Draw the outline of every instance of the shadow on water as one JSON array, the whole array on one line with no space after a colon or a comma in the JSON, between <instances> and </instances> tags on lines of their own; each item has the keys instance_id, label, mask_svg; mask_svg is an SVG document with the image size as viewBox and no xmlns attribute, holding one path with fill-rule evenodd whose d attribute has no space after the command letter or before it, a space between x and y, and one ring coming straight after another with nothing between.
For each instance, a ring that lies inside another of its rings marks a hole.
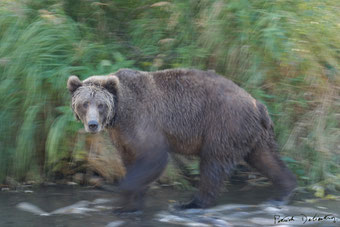
<instances>
[{"instance_id":1,"label":"shadow on water","mask_svg":"<svg viewBox=\"0 0 340 227\"><path fill-rule=\"evenodd\" d=\"M298 199L294 200L293 204L279 208L264 205L260 206L256 205L270 198L270 187L258 187L243 192L241 185L234 185L228 186L228 192L224 192L220 197L218 206L207 210L198 210L176 211L171 208L171 204L177 201L185 201L189 199L193 192L189 191L181 191L168 188L151 189L148 193L146 207L143 213L137 214L115 215L111 210L118 198L115 193L74 186L46 186L33 189L33 192L8 191L0 192L0 226L72 226L76 227L91 226L105 226L109 227L122 226L201 226L285 226L301 226L306 225L311 226L340 226L338 201L326 201L313 204L305 203ZM316 216L325 220L315 220ZM325 218L327 214L333 215ZM275 220L274 215L277 215Z\"/></svg>"}]
</instances>

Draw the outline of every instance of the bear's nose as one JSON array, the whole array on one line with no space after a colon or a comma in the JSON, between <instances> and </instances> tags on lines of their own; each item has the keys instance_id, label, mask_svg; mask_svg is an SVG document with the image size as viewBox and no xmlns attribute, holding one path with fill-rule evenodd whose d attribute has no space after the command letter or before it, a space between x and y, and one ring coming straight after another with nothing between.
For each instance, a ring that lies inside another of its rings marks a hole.
<instances>
[{"instance_id":1,"label":"bear's nose","mask_svg":"<svg viewBox=\"0 0 340 227\"><path fill-rule=\"evenodd\" d=\"M90 130L96 130L98 127L98 122L93 120L88 122L88 126Z\"/></svg>"}]
</instances>

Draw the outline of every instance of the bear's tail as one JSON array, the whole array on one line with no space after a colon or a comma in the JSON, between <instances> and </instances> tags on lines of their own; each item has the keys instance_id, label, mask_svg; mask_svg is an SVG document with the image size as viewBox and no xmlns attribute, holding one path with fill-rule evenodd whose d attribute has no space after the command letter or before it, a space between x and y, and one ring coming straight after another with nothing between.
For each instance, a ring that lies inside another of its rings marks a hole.
<instances>
[{"instance_id":1,"label":"bear's tail","mask_svg":"<svg viewBox=\"0 0 340 227\"><path fill-rule=\"evenodd\" d=\"M265 105L258 101L256 101L256 105L258 109L260 115L260 119L262 127L266 129L266 132L269 134L265 137L267 137L267 141L272 151L276 151L278 150L278 146L276 142L275 141L275 136L273 123L270 117L267 109Z\"/></svg>"}]
</instances>

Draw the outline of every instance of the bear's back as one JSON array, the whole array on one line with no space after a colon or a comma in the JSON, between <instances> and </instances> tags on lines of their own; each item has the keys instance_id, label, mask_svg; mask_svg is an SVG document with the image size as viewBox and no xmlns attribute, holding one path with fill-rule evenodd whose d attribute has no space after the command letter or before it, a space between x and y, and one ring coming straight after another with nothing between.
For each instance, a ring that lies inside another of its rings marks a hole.
<instances>
[{"instance_id":1,"label":"bear's back","mask_svg":"<svg viewBox=\"0 0 340 227\"><path fill-rule=\"evenodd\" d=\"M223 77L211 71L206 71L187 69L173 69L150 73L157 89L162 94L160 102L164 108L159 108L160 118L163 131L170 135L171 141L177 141L181 140L181 146L177 145L176 149L180 150L182 146L188 153L199 146L199 142L208 138L223 141L229 140L228 144L240 138L246 143L237 145L246 147L239 149L246 151L247 144L257 140L262 134L261 118L263 117L257 107L256 100L248 93L230 80ZM160 107L160 105L155 106Z\"/></svg>"},{"instance_id":2,"label":"bear's back","mask_svg":"<svg viewBox=\"0 0 340 227\"><path fill-rule=\"evenodd\" d=\"M231 81L219 75L212 71L205 71L190 69L174 69L152 72L146 72L127 69L122 69L114 74L119 78L120 87L119 98L118 97L119 116L125 119L121 128L126 128L129 124L134 124L151 126L165 134L170 141L175 141L172 146L176 147L176 150L188 150L188 154L193 149L197 148L203 140L210 137L219 140L225 140L229 138L231 142L241 137L244 142L242 146L253 142L260 138L264 128L261 124L261 118L266 118L269 116L261 116L262 112L258 110L256 100L244 90Z\"/></svg>"},{"instance_id":3,"label":"bear's back","mask_svg":"<svg viewBox=\"0 0 340 227\"><path fill-rule=\"evenodd\" d=\"M255 99L243 89L230 80L219 75L212 71L205 71L193 69L173 69L151 72L146 72L127 69L122 69L114 74L119 78L120 84L125 87L124 92L128 91L128 96L143 102L145 105L154 103L160 108L165 105L167 109L171 106L172 110L176 110L180 112L186 109L193 113L201 107L206 106L213 107L214 104L218 106L221 103L228 106L231 105L235 108L243 106L249 106L254 107Z\"/></svg>"}]
</instances>

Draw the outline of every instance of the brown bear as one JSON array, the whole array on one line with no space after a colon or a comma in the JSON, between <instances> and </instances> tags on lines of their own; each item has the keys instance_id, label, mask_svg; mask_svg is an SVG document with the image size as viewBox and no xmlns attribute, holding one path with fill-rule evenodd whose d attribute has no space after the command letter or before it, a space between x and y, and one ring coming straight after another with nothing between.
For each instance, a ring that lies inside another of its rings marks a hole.
<instances>
[{"instance_id":1,"label":"brown bear","mask_svg":"<svg viewBox=\"0 0 340 227\"><path fill-rule=\"evenodd\" d=\"M200 157L200 182L199 191L189 203L180 205L181 208L204 208L214 205L215 200L221 186L233 167L243 159L265 176L269 178L277 188L278 196L275 201L286 201L296 185L295 177L280 159L277 153L272 122L268 114L266 107L233 82L211 71L204 71L189 69L174 69L152 72L146 72L127 69L122 69L117 72L106 76L93 76L81 82L76 76L71 76L68 80L67 86L72 96L72 108L77 118L84 124L86 131L94 133L107 129L114 144L122 157L126 170L126 174L120 185L121 192L123 196L123 206L121 211L133 211L141 208L144 194L149 184L158 178L166 166L168 159L168 152L173 152L185 155L195 155Z\"/></svg>"}]
</instances>

